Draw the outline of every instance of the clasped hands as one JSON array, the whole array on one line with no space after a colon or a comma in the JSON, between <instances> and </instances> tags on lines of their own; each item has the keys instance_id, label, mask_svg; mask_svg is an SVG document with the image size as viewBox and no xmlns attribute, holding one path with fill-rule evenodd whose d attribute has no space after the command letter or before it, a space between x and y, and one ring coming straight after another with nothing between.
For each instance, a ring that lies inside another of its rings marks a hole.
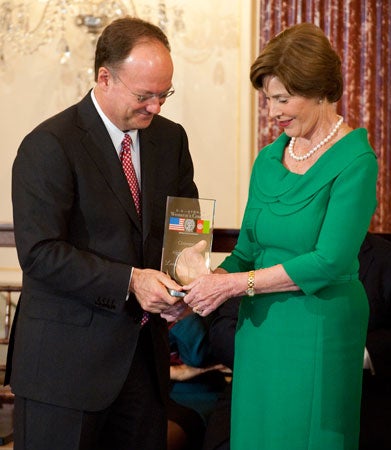
<instances>
[{"instance_id":1,"label":"clasped hands","mask_svg":"<svg viewBox=\"0 0 391 450\"><path fill-rule=\"evenodd\" d=\"M175 266L175 274L177 281L173 280L168 274L151 269L134 269L130 289L135 295L142 308L146 311L153 313L160 313L163 318L170 322L178 320L185 314L189 307L196 313L202 316L207 316L228 298L225 271L218 269L211 275L205 263L204 253L207 243L202 239L197 244L183 250L178 257ZM186 292L186 296L182 298L169 295L168 289Z\"/></svg>"},{"instance_id":2,"label":"clasped hands","mask_svg":"<svg viewBox=\"0 0 391 450\"><path fill-rule=\"evenodd\" d=\"M189 308L195 313L204 317L208 315L229 298L225 293L225 288L224 275L219 275L214 273L212 274L204 275L187 285L182 286L182 289L187 292L184 298L180 299L173 305L160 314L169 322L180 320L187 315ZM221 288L216 289L219 284Z\"/></svg>"},{"instance_id":3,"label":"clasped hands","mask_svg":"<svg viewBox=\"0 0 391 450\"><path fill-rule=\"evenodd\" d=\"M184 249L179 255L175 264L175 275L178 282L182 284L181 291L186 292L185 297L174 306L177 308L185 308L180 311L180 315L175 317L175 311L169 316L166 311L162 316L169 321L175 320L179 320L189 306L195 313L203 316L207 316L228 298L226 295L226 281L224 276L217 273L225 273L223 269L218 269L211 275L206 263L204 253L208 243L204 239L192 246Z\"/></svg>"}]
</instances>

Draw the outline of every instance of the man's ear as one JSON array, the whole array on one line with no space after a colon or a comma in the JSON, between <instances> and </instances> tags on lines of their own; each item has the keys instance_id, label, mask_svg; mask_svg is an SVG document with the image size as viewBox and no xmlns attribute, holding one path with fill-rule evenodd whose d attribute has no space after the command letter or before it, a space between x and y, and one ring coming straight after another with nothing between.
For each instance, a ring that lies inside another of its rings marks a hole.
<instances>
[{"instance_id":1,"label":"man's ear","mask_svg":"<svg viewBox=\"0 0 391 450\"><path fill-rule=\"evenodd\" d=\"M112 76L109 70L105 67L100 67L98 71L97 80L97 84L102 88L100 89L106 90L109 86L110 81L112 78Z\"/></svg>"}]
</instances>

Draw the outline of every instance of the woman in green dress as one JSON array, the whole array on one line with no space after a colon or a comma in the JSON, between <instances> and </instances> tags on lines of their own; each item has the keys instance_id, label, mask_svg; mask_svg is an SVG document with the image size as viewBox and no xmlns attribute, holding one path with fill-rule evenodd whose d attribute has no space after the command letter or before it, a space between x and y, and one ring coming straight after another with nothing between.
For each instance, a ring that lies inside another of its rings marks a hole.
<instances>
[{"instance_id":1,"label":"woman in green dress","mask_svg":"<svg viewBox=\"0 0 391 450\"><path fill-rule=\"evenodd\" d=\"M342 79L340 59L321 30L313 24L300 24L289 28L272 39L266 46L251 68L251 82L265 94L270 118L283 128L283 133L270 145L261 150L253 167L247 204L237 244L232 253L213 274L204 275L183 288L188 291L185 300L197 313L206 316L230 297L244 295L240 308L236 337L233 388L231 450L354 450L358 449L362 368L368 316L368 301L363 287L358 278L358 253L376 207L377 161L364 129L352 130L336 112L335 105L342 95Z\"/></svg>"}]
</instances>

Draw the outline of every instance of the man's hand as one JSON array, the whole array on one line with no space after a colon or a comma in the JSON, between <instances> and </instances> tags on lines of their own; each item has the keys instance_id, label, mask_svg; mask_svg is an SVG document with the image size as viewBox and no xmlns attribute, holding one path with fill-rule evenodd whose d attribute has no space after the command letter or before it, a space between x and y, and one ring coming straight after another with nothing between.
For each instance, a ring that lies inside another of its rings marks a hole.
<instances>
[{"instance_id":1,"label":"man's hand","mask_svg":"<svg viewBox=\"0 0 391 450\"><path fill-rule=\"evenodd\" d=\"M170 366L170 379L176 381L184 381L189 380L197 376L202 374L213 370L220 371L226 374L227 368L221 364L218 364L204 368L194 367L184 364L174 365Z\"/></svg>"},{"instance_id":2,"label":"man's hand","mask_svg":"<svg viewBox=\"0 0 391 450\"><path fill-rule=\"evenodd\" d=\"M161 313L161 317L167 320L167 322L171 322L178 321L190 314L194 313L193 312L183 300L184 299L180 299L180 301L169 307L163 312Z\"/></svg>"},{"instance_id":3,"label":"man's hand","mask_svg":"<svg viewBox=\"0 0 391 450\"><path fill-rule=\"evenodd\" d=\"M169 295L167 288L181 291L182 287L179 285L167 275L159 271L151 269L140 269L134 268L132 278L130 285L130 291L134 293L143 310L153 313L162 313L180 300L180 298Z\"/></svg>"}]
</instances>

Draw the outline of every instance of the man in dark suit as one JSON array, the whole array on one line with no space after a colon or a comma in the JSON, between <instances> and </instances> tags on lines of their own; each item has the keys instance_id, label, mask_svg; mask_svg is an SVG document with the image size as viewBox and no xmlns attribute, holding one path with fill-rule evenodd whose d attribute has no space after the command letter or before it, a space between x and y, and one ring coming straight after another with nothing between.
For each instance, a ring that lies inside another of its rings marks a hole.
<instances>
[{"instance_id":1,"label":"man in dark suit","mask_svg":"<svg viewBox=\"0 0 391 450\"><path fill-rule=\"evenodd\" d=\"M370 309L367 339L366 346L370 356L374 372L378 375L389 377L391 376L391 242L381 236L368 232L360 250L359 257L360 264L359 273L360 279L363 283L368 296Z\"/></svg>"},{"instance_id":2,"label":"man in dark suit","mask_svg":"<svg viewBox=\"0 0 391 450\"><path fill-rule=\"evenodd\" d=\"M130 17L114 21L103 32L98 41L95 57L95 87L77 104L40 124L23 140L14 163L12 189L16 245L23 274L23 286L9 352L8 376L15 396L15 449L42 450L159 450L165 448L167 421L165 405L169 378L169 357L166 322L159 315L175 307L176 299L168 294L167 288L179 289L178 284L159 271L167 196L198 197L198 192L193 180L193 167L185 131L181 126L158 115L167 97L173 93L172 82L173 67L167 38L158 27ZM132 144L131 157L141 194L135 201L120 161L125 132L131 135ZM134 204L140 201L141 207L139 215Z\"/></svg>"},{"instance_id":3,"label":"man in dark suit","mask_svg":"<svg viewBox=\"0 0 391 450\"><path fill-rule=\"evenodd\" d=\"M362 395L361 414L360 450L387 450L391 448L391 435L389 430L391 421L391 242L382 236L372 233L368 233L361 247L359 255L360 266L359 275L368 295L370 311L366 347L370 360L367 370L364 370Z\"/></svg>"},{"instance_id":4,"label":"man in dark suit","mask_svg":"<svg viewBox=\"0 0 391 450\"><path fill-rule=\"evenodd\" d=\"M211 314L211 322L209 328L209 339L210 351L214 362L220 362L233 371L234 355L234 347L235 335L239 306L241 298L235 297L225 302ZM230 425L232 384L228 382L225 388L218 400L214 410L209 417L203 444L202 450L229 450L230 446Z\"/></svg>"}]
</instances>

